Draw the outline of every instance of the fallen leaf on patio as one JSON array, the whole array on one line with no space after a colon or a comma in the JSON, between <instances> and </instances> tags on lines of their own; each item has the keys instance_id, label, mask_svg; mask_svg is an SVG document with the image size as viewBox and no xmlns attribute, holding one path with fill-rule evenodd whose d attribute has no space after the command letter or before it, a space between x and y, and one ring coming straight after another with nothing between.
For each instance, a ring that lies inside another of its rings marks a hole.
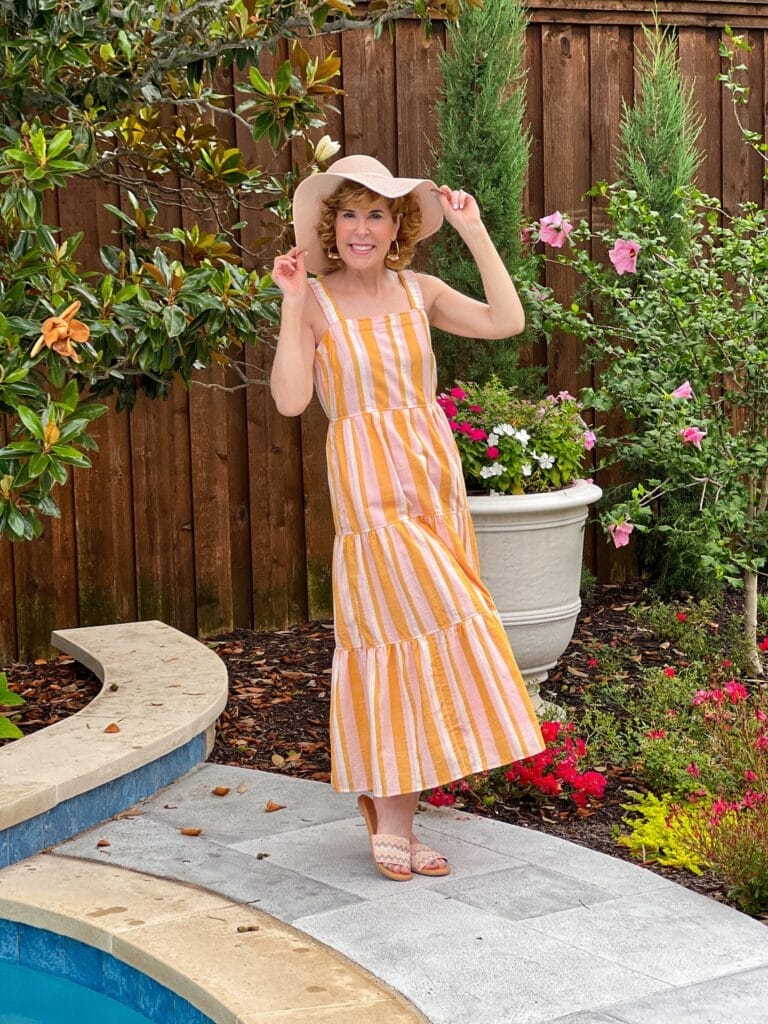
<instances>
[{"instance_id":1,"label":"fallen leaf on patio","mask_svg":"<svg viewBox=\"0 0 768 1024\"><path fill-rule=\"evenodd\" d=\"M109 847L111 845L110 841L102 838L97 841L96 847L99 848Z\"/></svg>"},{"instance_id":2,"label":"fallen leaf on patio","mask_svg":"<svg viewBox=\"0 0 768 1024\"><path fill-rule=\"evenodd\" d=\"M139 810L127 810L119 813L115 815L115 819L122 818L132 818L136 817L143 816L144 812Z\"/></svg>"},{"instance_id":3,"label":"fallen leaf on patio","mask_svg":"<svg viewBox=\"0 0 768 1024\"><path fill-rule=\"evenodd\" d=\"M107 725L104 730L104 733L112 734L121 732L120 727L114 722Z\"/></svg>"},{"instance_id":4,"label":"fallen leaf on patio","mask_svg":"<svg viewBox=\"0 0 768 1024\"><path fill-rule=\"evenodd\" d=\"M216 786L212 791L212 795L222 797L228 795L230 792L230 787L220 786Z\"/></svg>"},{"instance_id":5,"label":"fallen leaf on patio","mask_svg":"<svg viewBox=\"0 0 768 1024\"><path fill-rule=\"evenodd\" d=\"M181 834L187 836L198 836L203 832L202 828L181 828L180 831Z\"/></svg>"},{"instance_id":6,"label":"fallen leaf on patio","mask_svg":"<svg viewBox=\"0 0 768 1024\"><path fill-rule=\"evenodd\" d=\"M241 925L237 927L237 932L239 933L254 932L259 930L259 926L255 925Z\"/></svg>"},{"instance_id":7,"label":"fallen leaf on patio","mask_svg":"<svg viewBox=\"0 0 768 1024\"><path fill-rule=\"evenodd\" d=\"M285 759L281 755L277 754L272 754L271 760L274 765L278 767L284 765Z\"/></svg>"},{"instance_id":8,"label":"fallen leaf on patio","mask_svg":"<svg viewBox=\"0 0 768 1024\"><path fill-rule=\"evenodd\" d=\"M285 805L281 805L270 800L269 799L265 807L265 812L269 813L280 810L280 809L284 809Z\"/></svg>"},{"instance_id":9,"label":"fallen leaf on patio","mask_svg":"<svg viewBox=\"0 0 768 1024\"><path fill-rule=\"evenodd\" d=\"M242 794L248 791L248 787L243 783L241 783L237 788L236 792L240 794Z\"/></svg>"}]
</instances>

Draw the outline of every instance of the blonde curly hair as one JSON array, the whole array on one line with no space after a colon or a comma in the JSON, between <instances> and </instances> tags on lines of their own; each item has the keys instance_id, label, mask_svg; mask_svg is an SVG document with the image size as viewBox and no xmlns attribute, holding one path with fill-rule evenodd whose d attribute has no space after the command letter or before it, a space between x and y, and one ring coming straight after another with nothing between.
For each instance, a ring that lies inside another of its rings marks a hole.
<instances>
[{"instance_id":1,"label":"blonde curly hair","mask_svg":"<svg viewBox=\"0 0 768 1024\"><path fill-rule=\"evenodd\" d=\"M413 257L422 222L421 207L412 193L392 200L384 197L366 187L351 181L344 181L332 195L322 201L322 214L316 230L326 255L335 248L336 242L335 222L337 214L341 209L360 204L367 205L383 201L388 206L393 218L401 217L397 238L400 253L396 259L392 254L387 256L387 265L395 270L404 269L409 266Z\"/></svg>"}]
</instances>

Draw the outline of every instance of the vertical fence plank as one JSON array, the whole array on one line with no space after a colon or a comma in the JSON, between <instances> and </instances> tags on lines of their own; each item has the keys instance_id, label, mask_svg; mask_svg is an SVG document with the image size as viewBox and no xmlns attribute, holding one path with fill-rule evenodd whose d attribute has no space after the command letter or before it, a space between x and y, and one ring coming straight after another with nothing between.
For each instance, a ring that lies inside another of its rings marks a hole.
<instances>
[{"instance_id":1,"label":"vertical fence plank","mask_svg":"<svg viewBox=\"0 0 768 1024\"><path fill-rule=\"evenodd\" d=\"M589 203L583 197L591 185L589 95L589 29L584 27L545 26L542 32L542 79L544 106L543 130L544 178L544 206L547 214L559 210L570 215L574 222L589 215ZM586 375L578 370L584 347L573 338L557 333L548 348L548 384L550 391L577 390L589 383ZM569 300L575 286L575 276L570 270L550 264L547 270L547 283L561 301Z\"/></svg>"},{"instance_id":2,"label":"vertical fence plank","mask_svg":"<svg viewBox=\"0 0 768 1024\"><path fill-rule=\"evenodd\" d=\"M614 182L617 177L617 161L622 102L631 102L633 90L633 37L631 28L615 26L591 26L590 31L590 105L592 182ZM635 546L618 551L609 546L601 530L593 528L587 552L588 562L600 580L623 579L636 573ZM618 436L627 426L619 411L615 410L608 414L595 413L595 426L602 429L608 437ZM601 472L598 482L606 491L624 481L625 477L618 466ZM592 226L596 231L608 227L605 201L595 200L592 204ZM607 256L604 246L594 243L592 249L593 258L605 260ZM593 368L593 386L599 377L600 365Z\"/></svg>"},{"instance_id":3,"label":"vertical fence plank","mask_svg":"<svg viewBox=\"0 0 768 1024\"><path fill-rule=\"evenodd\" d=\"M697 175L697 186L710 195L720 196L722 181L721 154L721 86L716 79L720 68L719 45L719 31L697 27L680 27L678 35L680 69L686 85L692 89L693 106L696 110L702 125L698 145L702 158Z\"/></svg>"},{"instance_id":4,"label":"vertical fence plank","mask_svg":"<svg viewBox=\"0 0 768 1024\"><path fill-rule=\"evenodd\" d=\"M92 469L74 474L75 522L77 540L79 624L83 626L131 620L136 614L129 428L127 416L115 414L115 401L107 401L108 412L93 424L92 433L100 448L91 455ZM118 203L117 188L110 187L94 188L93 183L76 177L59 195L59 223L65 238L82 229L84 236L78 253L84 267L93 270L100 270L99 247L115 242L116 220L103 209L103 203Z\"/></svg>"},{"instance_id":5,"label":"vertical fence plank","mask_svg":"<svg viewBox=\"0 0 768 1024\"><path fill-rule=\"evenodd\" d=\"M417 20L397 22L395 33L395 87L398 149L396 166L390 166L393 173L411 177L431 177L431 146L436 143L435 109L440 87L439 55L442 47L441 32L436 31L430 42L425 41L421 25Z\"/></svg>"},{"instance_id":6,"label":"vertical fence plank","mask_svg":"<svg viewBox=\"0 0 768 1024\"><path fill-rule=\"evenodd\" d=\"M735 109L728 92L723 90L722 138L723 166L722 197L725 210L732 214L742 202L763 198L763 163L758 155L743 141L738 122L740 120L744 128L754 131L764 132L764 78L762 34L755 32L744 32L747 42L752 45L752 50L743 61L747 66L745 71L736 73L737 80L750 89L747 103Z\"/></svg>"},{"instance_id":7,"label":"vertical fence plank","mask_svg":"<svg viewBox=\"0 0 768 1024\"><path fill-rule=\"evenodd\" d=\"M343 107L344 115L344 149L347 154L363 153L375 157L391 169L396 169L398 148L395 69L394 55L391 46L382 45L383 40L375 41L371 31L356 31L345 34L342 39L342 72L345 95Z\"/></svg>"}]
</instances>

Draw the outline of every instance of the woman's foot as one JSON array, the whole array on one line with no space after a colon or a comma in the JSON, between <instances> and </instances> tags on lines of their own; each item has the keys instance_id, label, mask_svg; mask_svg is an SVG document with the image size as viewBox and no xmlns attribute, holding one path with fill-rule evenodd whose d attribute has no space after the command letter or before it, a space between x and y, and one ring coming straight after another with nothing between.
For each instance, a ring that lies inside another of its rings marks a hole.
<instances>
[{"instance_id":1,"label":"woman's foot","mask_svg":"<svg viewBox=\"0 0 768 1024\"><path fill-rule=\"evenodd\" d=\"M451 869L446 858L419 841L415 835L411 832L410 843L410 865L413 872L424 875L437 877L449 874Z\"/></svg>"},{"instance_id":2,"label":"woman's foot","mask_svg":"<svg viewBox=\"0 0 768 1024\"><path fill-rule=\"evenodd\" d=\"M395 881L406 881L412 879L411 864L411 845L407 836L394 833L378 832L377 814L373 799L364 795L358 798L358 805L367 826L370 838L373 860L378 870L386 877Z\"/></svg>"}]
</instances>

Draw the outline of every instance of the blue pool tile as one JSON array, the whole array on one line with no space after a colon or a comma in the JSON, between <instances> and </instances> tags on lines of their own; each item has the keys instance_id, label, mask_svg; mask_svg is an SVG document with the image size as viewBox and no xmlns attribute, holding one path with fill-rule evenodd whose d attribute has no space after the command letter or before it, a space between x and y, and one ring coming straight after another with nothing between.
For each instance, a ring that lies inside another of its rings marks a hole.
<instances>
[{"instance_id":1,"label":"blue pool tile","mask_svg":"<svg viewBox=\"0 0 768 1024\"><path fill-rule=\"evenodd\" d=\"M103 963L103 992L111 998L135 1008L138 1004L140 978L144 976L139 972L111 956L105 956Z\"/></svg>"},{"instance_id":2,"label":"blue pool tile","mask_svg":"<svg viewBox=\"0 0 768 1024\"><path fill-rule=\"evenodd\" d=\"M45 814L40 814L11 828L9 838L9 864L40 852L45 847L44 838L44 822Z\"/></svg>"},{"instance_id":3,"label":"blue pool tile","mask_svg":"<svg viewBox=\"0 0 768 1024\"><path fill-rule=\"evenodd\" d=\"M169 1018L169 1024L171 1021L175 1024L212 1024L211 1019L187 1001L178 996L174 995L175 1011L175 1017Z\"/></svg>"},{"instance_id":4,"label":"blue pool tile","mask_svg":"<svg viewBox=\"0 0 768 1024\"><path fill-rule=\"evenodd\" d=\"M73 982L98 992L104 992L104 983L103 966L105 955L101 950L71 939L66 942L65 950L67 977Z\"/></svg>"},{"instance_id":5,"label":"blue pool tile","mask_svg":"<svg viewBox=\"0 0 768 1024\"><path fill-rule=\"evenodd\" d=\"M19 943L18 926L16 922L4 920L0 920L0 962L18 962L19 956Z\"/></svg>"},{"instance_id":6,"label":"blue pool tile","mask_svg":"<svg viewBox=\"0 0 768 1024\"><path fill-rule=\"evenodd\" d=\"M136 1009L150 1019L155 1024L166 1024L173 1021L174 1011L174 994L167 988L146 975L142 974L139 979L138 986L138 1000Z\"/></svg>"},{"instance_id":7,"label":"blue pool tile","mask_svg":"<svg viewBox=\"0 0 768 1024\"><path fill-rule=\"evenodd\" d=\"M90 791L64 801L47 812L44 816L43 842L45 848L62 841L104 820L106 814L104 796L99 792L100 788Z\"/></svg>"},{"instance_id":8,"label":"blue pool tile","mask_svg":"<svg viewBox=\"0 0 768 1024\"><path fill-rule=\"evenodd\" d=\"M67 941L64 937L51 932L20 924L19 929L19 962L23 965L35 970L61 977L66 976L66 962L65 945Z\"/></svg>"},{"instance_id":9,"label":"blue pool tile","mask_svg":"<svg viewBox=\"0 0 768 1024\"><path fill-rule=\"evenodd\" d=\"M9 865L10 861L9 854L9 847L10 829L5 829L0 832L0 869Z\"/></svg>"}]
</instances>

